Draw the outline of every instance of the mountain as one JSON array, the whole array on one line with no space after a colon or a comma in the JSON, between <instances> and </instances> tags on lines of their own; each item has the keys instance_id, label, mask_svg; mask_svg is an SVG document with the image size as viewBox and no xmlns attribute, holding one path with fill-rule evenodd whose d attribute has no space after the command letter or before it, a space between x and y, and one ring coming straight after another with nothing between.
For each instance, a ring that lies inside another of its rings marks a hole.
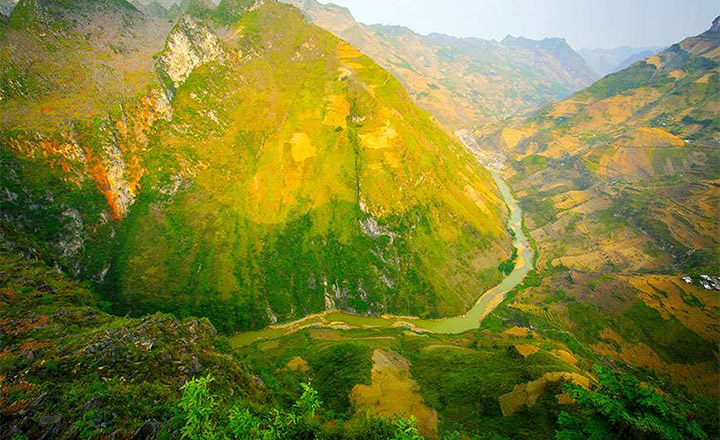
<instances>
[{"instance_id":1,"label":"mountain","mask_svg":"<svg viewBox=\"0 0 720 440\"><path fill-rule=\"evenodd\" d=\"M132 4L140 11L147 16L151 17L164 18L178 18L181 12L178 5L173 5L174 9L172 10L178 12L178 14L173 14L170 9L168 9L161 4L157 2L153 2L148 4L144 4L138 1L133 1Z\"/></svg>"},{"instance_id":2,"label":"mountain","mask_svg":"<svg viewBox=\"0 0 720 440\"><path fill-rule=\"evenodd\" d=\"M701 440L718 437L720 409L718 234L719 17L705 34L686 40L545 108L460 133L474 156L414 102L398 80L345 41L310 23L294 7L267 0L186 1L169 9L117 0L22 0L0 27L0 440L37 439L430 439L663 438ZM565 43L508 38L502 45L529 52ZM476 163L476 157L487 161L508 179L520 210L505 184ZM382 27L396 38L412 33L401 27ZM459 316L484 290L488 293L469 314ZM440 321L400 315L454 316Z\"/></svg>"},{"instance_id":3,"label":"mountain","mask_svg":"<svg viewBox=\"0 0 720 440\"><path fill-rule=\"evenodd\" d=\"M507 153L516 181L515 189L527 195L533 235L539 240L543 259L587 270L685 270L712 267L717 244L717 222L712 200L716 193L718 131L720 120L716 104L718 97L718 35L717 22L710 30L673 46L622 71L608 76L570 98L551 105L530 117L510 124L484 138L486 143Z\"/></svg>"},{"instance_id":4,"label":"mountain","mask_svg":"<svg viewBox=\"0 0 720 440\"><path fill-rule=\"evenodd\" d=\"M648 49L635 53L616 66L611 73L626 69L636 62L642 61L658 53L662 49Z\"/></svg>"},{"instance_id":5,"label":"mountain","mask_svg":"<svg viewBox=\"0 0 720 440\"><path fill-rule=\"evenodd\" d=\"M146 0L140 0L137 2L144 6L149 6L156 3L161 6L165 9L169 10L174 6L180 6L183 2L183 0L152 0L154 1Z\"/></svg>"},{"instance_id":6,"label":"mountain","mask_svg":"<svg viewBox=\"0 0 720 440\"><path fill-rule=\"evenodd\" d=\"M404 27L362 24L357 22L347 9L331 4L322 4L314 0L287 0L303 11L310 21L329 30L361 50L395 75L409 91L412 98L444 124L453 129L463 129L502 119L509 115L536 109L541 105L565 97L591 83L597 77L580 56L571 49L563 39L550 38L540 41L509 37L500 42L469 38L457 38L439 34L419 35Z\"/></svg>"},{"instance_id":7,"label":"mountain","mask_svg":"<svg viewBox=\"0 0 720 440\"><path fill-rule=\"evenodd\" d=\"M644 48L640 47L621 46L611 49L597 48L593 49L587 48L583 48L577 51L585 60L590 67L602 77L615 72L622 70L636 62L649 57L664 49L660 47L648 47Z\"/></svg>"},{"instance_id":8,"label":"mountain","mask_svg":"<svg viewBox=\"0 0 720 440\"><path fill-rule=\"evenodd\" d=\"M216 5L209 0L183 0L179 2L170 2L160 3L155 1L148 3L144 3L138 0L134 0L132 4L146 16L170 20L177 20L185 14L206 16L216 9ZM164 4L168 5L167 8Z\"/></svg>"},{"instance_id":9,"label":"mountain","mask_svg":"<svg viewBox=\"0 0 720 440\"><path fill-rule=\"evenodd\" d=\"M360 52L322 29L308 24L295 8L273 2L228 0L213 9L197 3L176 23L146 15L124 0L22 0L11 16L2 43L3 87L1 93L0 243L6 248L43 260L76 277L92 282L117 313L173 312L179 316L206 315L222 331L256 327L334 308L365 314L400 313L432 317L462 313L501 276L496 266L511 255L510 237L504 227L506 212L491 174L477 164L463 146L413 103L399 82Z\"/></svg>"},{"instance_id":10,"label":"mountain","mask_svg":"<svg viewBox=\"0 0 720 440\"><path fill-rule=\"evenodd\" d=\"M478 155L506 156L505 175L519 198L527 226L537 246L542 278L532 287L506 302L483 324L489 326L525 321L532 328L546 327L547 335L571 332L576 345L612 361L647 370L693 393L713 396L716 409L720 372L715 361L718 351L718 279L712 277L717 271L720 253L718 213L720 150L720 18L714 20L711 29L606 77L568 99L552 104L532 115L507 122L504 126L476 133Z\"/></svg>"}]
</instances>

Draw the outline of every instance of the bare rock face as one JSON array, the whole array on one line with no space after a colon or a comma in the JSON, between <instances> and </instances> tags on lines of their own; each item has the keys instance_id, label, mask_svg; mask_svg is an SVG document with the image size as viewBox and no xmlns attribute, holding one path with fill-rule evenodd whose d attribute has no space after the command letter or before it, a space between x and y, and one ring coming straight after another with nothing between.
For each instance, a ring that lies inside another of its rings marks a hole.
<instances>
[{"instance_id":1,"label":"bare rock face","mask_svg":"<svg viewBox=\"0 0 720 440\"><path fill-rule=\"evenodd\" d=\"M113 142L109 142L103 146L104 154L102 161L102 166L105 172L103 181L104 191L110 207L115 218L124 218L135 199L135 186L129 182L130 177L126 175L127 166L123 152L120 148L116 140L110 137Z\"/></svg>"},{"instance_id":2,"label":"bare rock face","mask_svg":"<svg viewBox=\"0 0 720 440\"><path fill-rule=\"evenodd\" d=\"M184 16L176 25L168 38L165 50L159 60L159 69L168 76L175 88L179 87L196 67L213 61L224 62L224 54L217 37L209 28L200 24L189 16Z\"/></svg>"},{"instance_id":3,"label":"bare rock face","mask_svg":"<svg viewBox=\"0 0 720 440\"><path fill-rule=\"evenodd\" d=\"M7 17L11 14L17 2L16 0L0 0L0 15Z\"/></svg>"}]
</instances>

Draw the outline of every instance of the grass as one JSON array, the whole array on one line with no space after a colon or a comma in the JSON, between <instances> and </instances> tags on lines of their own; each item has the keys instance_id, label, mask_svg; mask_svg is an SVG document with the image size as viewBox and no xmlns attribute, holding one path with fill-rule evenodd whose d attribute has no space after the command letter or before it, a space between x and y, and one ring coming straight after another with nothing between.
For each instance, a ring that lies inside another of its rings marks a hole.
<instances>
[{"instance_id":1,"label":"grass","mask_svg":"<svg viewBox=\"0 0 720 440\"><path fill-rule=\"evenodd\" d=\"M457 432L473 435L488 433L520 435L528 439L545 438L553 432L555 399L541 399L534 407L526 409L511 417L502 417L497 397L512 390L516 384L536 379L549 371L572 371L570 367L553 355L542 352L522 361L512 354L511 347L516 342L478 332L472 332L459 336L430 335L425 337L410 336L397 329L334 331L334 338L318 340L311 336L313 329L307 329L280 339L275 344L257 343L238 351L252 365L262 365L262 378L272 389L290 387L286 382L288 376L297 381L309 379L336 416L345 418L348 426L356 422L351 402L346 401L350 390L357 384L369 384L372 365L370 359L373 349L395 352L409 361L411 378L417 382L425 404L438 412L441 433ZM310 368L306 375L285 373L285 364L296 355L308 361Z\"/></svg>"},{"instance_id":2,"label":"grass","mask_svg":"<svg viewBox=\"0 0 720 440\"><path fill-rule=\"evenodd\" d=\"M368 346L355 342L347 342L331 346L319 351L310 358L310 364L320 397L329 409L339 416L347 414L351 408L349 397L350 392L355 385L360 384L368 385L371 383L372 351Z\"/></svg>"}]
</instances>

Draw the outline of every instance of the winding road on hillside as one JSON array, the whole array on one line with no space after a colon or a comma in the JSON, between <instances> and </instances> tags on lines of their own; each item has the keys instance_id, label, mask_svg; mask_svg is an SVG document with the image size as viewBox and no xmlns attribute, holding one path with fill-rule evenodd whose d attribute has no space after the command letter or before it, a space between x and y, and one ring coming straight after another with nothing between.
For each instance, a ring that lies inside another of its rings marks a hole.
<instances>
[{"instance_id":1,"label":"winding road on hillside","mask_svg":"<svg viewBox=\"0 0 720 440\"><path fill-rule=\"evenodd\" d=\"M482 320L504 300L506 294L520 284L533 267L533 252L522 226L522 211L507 185L497 171L491 170L491 174L495 180L509 210L508 228L514 233L514 245L517 250L517 258L514 270L497 285L482 294L471 309L463 315L438 319L422 319L417 317L386 315L375 317L363 316L341 311L328 311L308 316L289 323L271 326L255 331L240 332L230 338L231 344L236 347L249 345L258 340L277 338L310 327L346 329L353 328L406 328L419 333L426 332L448 334L456 334L478 328Z\"/></svg>"}]
</instances>

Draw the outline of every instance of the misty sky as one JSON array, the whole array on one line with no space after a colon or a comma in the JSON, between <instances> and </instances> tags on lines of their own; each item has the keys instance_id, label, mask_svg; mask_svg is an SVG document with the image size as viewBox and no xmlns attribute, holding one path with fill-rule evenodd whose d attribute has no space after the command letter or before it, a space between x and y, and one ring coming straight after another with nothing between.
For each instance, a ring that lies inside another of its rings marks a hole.
<instances>
[{"instance_id":1,"label":"misty sky","mask_svg":"<svg viewBox=\"0 0 720 440\"><path fill-rule=\"evenodd\" d=\"M404 25L421 34L437 32L463 37L472 36L487 39L501 40L508 34L536 39L548 37L564 37L573 48L612 48L625 45L638 47L667 46L689 36L698 34L708 29L713 19L720 14L720 0L331 0L319 0L323 3L333 3L348 7L358 21L369 24L376 23Z\"/></svg>"}]
</instances>

